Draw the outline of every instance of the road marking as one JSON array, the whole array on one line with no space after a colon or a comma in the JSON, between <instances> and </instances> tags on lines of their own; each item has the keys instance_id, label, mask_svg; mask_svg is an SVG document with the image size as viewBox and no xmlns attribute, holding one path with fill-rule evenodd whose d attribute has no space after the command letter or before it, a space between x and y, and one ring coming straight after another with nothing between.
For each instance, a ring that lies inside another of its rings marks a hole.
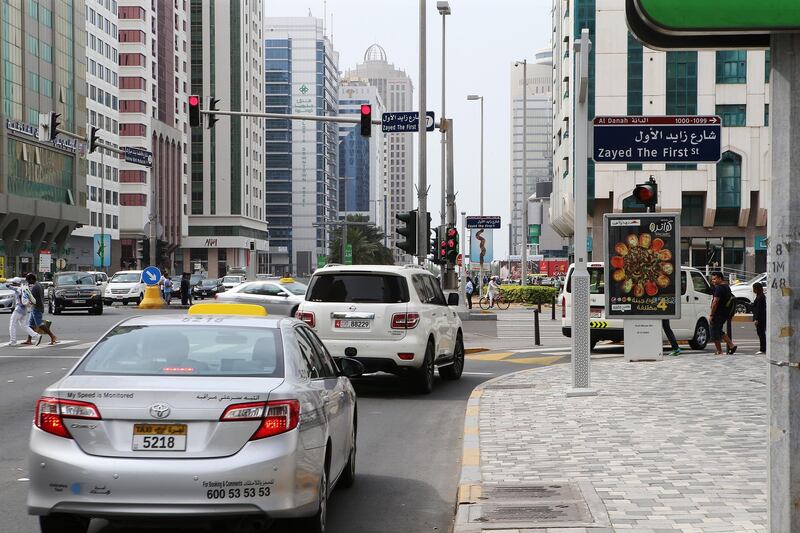
<instances>
[{"instance_id":1,"label":"road marking","mask_svg":"<svg viewBox=\"0 0 800 533\"><path fill-rule=\"evenodd\" d=\"M494 375L494 373L488 372L462 372L462 375L481 376L490 376Z\"/></svg>"},{"instance_id":2,"label":"road marking","mask_svg":"<svg viewBox=\"0 0 800 533\"><path fill-rule=\"evenodd\" d=\"M72 346L65 347L65 349L70 350L86 350L92 347L95 343L96 342L92 341L90 342L84 343Z\"/></svg>"},{"instance_id":3,"label":"road marking","mask_svg":"<svg viewBox=\"0 0 800 533\"><path fill-rule=\"evenodd\" d=\"M513 359L509 359L504 362L508 362L518 364L529 364L540 365L545 366L550 365L557 361L561 360L564 356L543 356L538 357L518 358Z\"/></svg>"},{"instance_id":4,"label":"road marking","mask_svg":"<svg viewBox=\"0 0 800 533\"><path fill-rule=\"evenodd\" d=\"M22 477L24 478L19 478L15 481L22 482L28 482L29 480L29 478L26 478Z\"/></svg>"},{"instance_id":5,"label":"road marking","mask_svg":"<svg viewBox=\"0 0 800 533\"><path fill-rule=\"evenodd\" d=\"M82 356L73 356L51 355L0 355L0 358L14 358L29 359L33 358L40 359L78 359ZM66 370L66 368L62 368L62 370Z\"/></svg>"},{"instance_id":6,"label":"road marking","mask_svg":"<svg viewBox=\"0 0 800 533\"><path fill-rule=\"evenodd\" d=\"M37 350L46 348L50 348L54 345L46 344L43 343L39 345L26 345L17 347L20 350ZM77 340L59 340L55 346L70 344L78 342Z\"/></svg>"},{"instance_id":7,"label":"road marking","mask_svg":"<svg viewBox=\"0 0 800 533\"><path fill-rule=\"evenodd\" d=\"M467 356L466 355L466 359L472 360L489 361L497 361L502 360L513 355L513 352L496 352L498 353L475 354Z\"/></svg>"}]
</instances>

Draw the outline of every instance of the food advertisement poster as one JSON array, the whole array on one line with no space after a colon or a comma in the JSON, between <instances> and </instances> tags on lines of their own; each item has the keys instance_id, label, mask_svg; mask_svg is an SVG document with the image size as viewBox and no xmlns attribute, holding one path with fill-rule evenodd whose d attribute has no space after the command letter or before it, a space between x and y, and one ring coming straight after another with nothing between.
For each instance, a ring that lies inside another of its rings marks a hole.
<instances>
[{"instance_id":1,"label":"food advertisement poster","mask_svg":"<svg viewBox=\"0 0 800 533\"><path fill-rule=\"evenodd\" d=\"M678 215L673 214L637 213L633 214L605 214L604 219L604 231L607 265L605 273L606 318L663 319L680 319L680 262L680 232Z\"/></svg>"}]
</instances>

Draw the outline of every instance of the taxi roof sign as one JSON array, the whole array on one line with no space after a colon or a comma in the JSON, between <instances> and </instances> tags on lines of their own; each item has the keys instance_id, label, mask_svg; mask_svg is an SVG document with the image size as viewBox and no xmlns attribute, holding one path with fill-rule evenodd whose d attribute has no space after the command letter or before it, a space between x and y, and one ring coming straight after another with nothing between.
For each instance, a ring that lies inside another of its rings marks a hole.
<instances>
[{"instance_id":1,"label":"taxi roof sign","mask_svg":"<svg viewBox=\"0 0 800 533\"><path fill-rule=\"evenodd\" d=\"M291 277L283 277L279 279L279 283L291 283L295 282L295 279Z\"/></svg>"},{"instance_id":2,"label":"taxi roof sign","mask_svg":"<svg viewBox=\"0 0 800 533\"><path fill-rule=\"evenodd\" d=\"M265 308L259 305L252 304L202 303L193 305L188 310L188 315L215 315L238 316L267 316L267 312Z\"/></svg>"}]
</instances>

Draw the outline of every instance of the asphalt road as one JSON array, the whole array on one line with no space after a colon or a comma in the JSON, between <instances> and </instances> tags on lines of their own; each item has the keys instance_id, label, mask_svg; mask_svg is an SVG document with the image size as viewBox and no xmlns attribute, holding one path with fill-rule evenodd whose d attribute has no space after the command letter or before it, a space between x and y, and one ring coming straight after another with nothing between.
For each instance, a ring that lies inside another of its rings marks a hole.
<instances>
[{"instance_id":1,"label":"asphalt road","mask_svg":"<svg viewBox=\"0 0 800 533\"><path fill-rule=\"evenodd\" d=\"M360 378L355 384L359 400L359 428L356 484L350 489L337 489L331 497L329 511L329 531L333 533L374 533L392 531L447 532L451 529L460 464L464 413L470 392L481 382L503 374L536 366L522 360L514 361L469 359L459 382L437 382L432 395L418 396L408 393L394 376L379 375ZM98 316L72 314L53 317L53 330L62 342L53 348L48 346L13 348L0 346L0 415L3 425L0 434L0 532L24 533L38 531L37 521L26 514L27 443L34 405L44 388L64 374L100 335L120 320L140 311L117 306ZM8 314L0 316L0 342L6 341ZM101 521L93 521L91 533L106 533L111 530ZM553 337L546 344L566 344L566 340ZM492 349L492 338L486 338L482 345ZM527 347L533 343L522 339L521 344ZM468 333L472 322L464 325Z\"/></svg>"}]
</instances>

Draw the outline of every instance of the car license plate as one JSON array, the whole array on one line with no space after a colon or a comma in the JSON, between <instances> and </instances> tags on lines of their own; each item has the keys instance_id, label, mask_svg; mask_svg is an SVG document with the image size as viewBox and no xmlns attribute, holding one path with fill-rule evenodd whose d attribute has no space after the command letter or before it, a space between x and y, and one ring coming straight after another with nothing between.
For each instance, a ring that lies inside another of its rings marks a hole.
<instances>
[{"instance_id":1,"label":"car license plate","mask_svg":"<svg viewBox=\"0 0 800 533\"><path fill-rule=\"evenodd\" d=\"M370 320L348 320L336 319L334 325L335 328L348 329L370 329Z\"/></svg>"},{"instance_id":2,"label":"car license plate","mask_svg":"<svg viewBox=\"0 0 800 533\"><path fill-rule=\"evenodd\" d=\"M86 300L80 299L78 300L73 300L73 302L71 303L78 304L82 304L86 303Z\"/></svg>"},{"instance_id":3,"label":"car license plate","mask_svg":"<svg viewBox=\"0 0 800 533\"><path fill-rule=\"evenodd\" d=\"M138 423L133 426L133 433L132 450L137 451L186 451L187 424L158 424Z\"/></svg>"}]
</instances>

